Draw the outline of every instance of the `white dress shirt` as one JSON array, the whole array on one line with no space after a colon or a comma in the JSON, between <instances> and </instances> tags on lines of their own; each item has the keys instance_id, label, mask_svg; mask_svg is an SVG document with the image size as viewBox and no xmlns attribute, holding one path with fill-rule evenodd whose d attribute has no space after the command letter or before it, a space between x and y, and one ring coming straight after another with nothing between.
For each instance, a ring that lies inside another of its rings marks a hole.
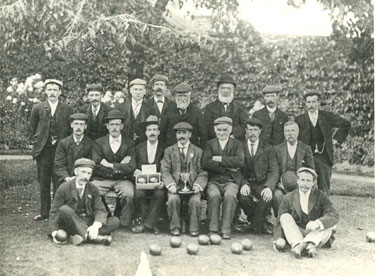
<instances>
[{"instance_id":1,"label":"white dress shirt","mask_svg":"<svg viewBox=\"0 0 375 276\"><path fill-rule=\"evenodd\" d=\"M300 203L302 211L307 215L308 213L308 206L309 198L311 191L310 189L308 192L304 193L300 191L299 190L300 199Z\"/></svg>"},{"instance_id":2,"label":"white dress shirt","mask_svg":"<svg viewBox=\"0 0 375 276\"><path fill-rule=\"evenodd\" d=\"M122 138L121 134L119 137L115 138L113 138L110 134L109 136L109 140L110 146L114 154L115 153L119 150L119 149L121 145Z\"/></svg>"},{"instance_id":3,"label":"white dress shirt","mask_svg":"<svg viewBox=\"0 0 375 276\"><path fill-rule=\"evenodd\" d=\"M151 144L147 139L147 155L149 164L152 164L155 160L156 152L158 144L158 139L155 144Z\"/></svg>"},{"instance_id":4,"label":"white dress shirt","mask_svg":"<svg viewBox=\"0 0 375 276\"><path fill-rule=\"evenodd\" d=\"M318 120L318 110L315 112L308 112L308 117L309 115L310 120L315 128L316 125Z\"/></svg>"},{"instance_id":5,"label":"white dress shirt","mask_svg":"<svg viewBox=\"0 0 375 276\"><path fill-rule=\"evenodd\" d=\"M162 113L164 102L165 104L165 98L163 95L163 97L159 99L155 97L154 96L154 101L155 101L158 107L160 113Z\"/></svg>"},{"instance_id":6,"label":"white dress shirt","mask_svg":"<svg viewBox=\"0 0 375 276\"><path fill-rule=\"evenodd\" d=\"M253 144L254 153L254 157L256 154L259 143L259 139L253 143L254 142L252 142L248 139L247 138L248 148L250 156L252 156L251 149L251 144Z\"/></svg>"},{"instance_id":7,"label":"white dress shirt","mask_svg":"<svg viewBox=\"0 0 375 276\"><path fill-rule=\"evenodd\" d=\"M54 116L58 103L58 102L57 100L55 104L54 102L54 104L49 101L48 102L51 108L51 116Z\"/></svg>"},{"instance_id":8,"label":"white dress shirt","mask_svg":"<svg viewBox=\"0 0 375 276\"><path fill-rule=\"evenodd\" d=\"M143 100L142 100L138 102L135 102L132 98L132 107L134 116L136 119L138 115L142 106Z\"/></svg>"},{"instance_id":9,"label":"white dress shirt","mask_svg":"<svg viewBox=\"0 0 375 276\"><path fill-rule=\"evenodd\" d=\"M186 157L187 157L188 150L190 142L189 140L185 145L181 145L178 141L178 147L180 151L180 148L184 148L183 151Z\"/></svg>"},{"instance_id":10,"label":"white dress shirt","mask_svg":"<svg viewBox=\"0 0 375 276\"><path fill-rule=\"evenodd\" d=\"M270 108L270 107L266 105L266 107L270 116L271 120L273 120L275 115L275 112L277 108L276 105L274 108Z\"/></svg>"},{"instance_id":11,"label":"white dress shirt","mask_svg":"<svg viewBox=\"0 0 375 276\"><path fill-rule=\"evenodd\" d=\"M287 142L287 148L289 155L291 158L292 159L294 158L296 151L298 143L298 141L293 145L291 145L291 144Z\"/></svg>"},{"instance_id":12,"label":"white dress shirt","mask_svg":"<svg viewBox=\"0 0 375 276\"><path fill-rule=\"evenodd\" d=\"M82 196L83 196L86 185L85 183L83 186L80 186L76 181L76 188L78 192L79 197L82 198Z\"/></svg>"},{"instance_id":13,"label":"white dress shirt","mask_svg":"<svg viewBox=\"0 0 375 276\"><path fill-rule=\"evenodd\" d=\"M101 107L100 103L95 109L93 105L91 109L92 109L92 113L96 118L98 114Z\"/></svg>"},{"instance_id":14,"label":"white dress shirt","mask_svg":"<svg viewBox=\"0 0 375 276\"><path fill-rule=\"evenodd\" d=\"M218 139L219 141L220 146L222 150L224 150L228 142L229 138L225 140L222 140Z\"/></svg>"},{"instance_id":15,"label":"white dress shirt","mask_svg":"<svg viewBox=\"0 0 375 276\"><path fill-rule=\"evenodd\" d=\"M75 141L76 145L79 145L80 144L84 137L84 136L83 134L80 140L78 140L73 134L74 143Z\"/></svg>"}]
</instances>

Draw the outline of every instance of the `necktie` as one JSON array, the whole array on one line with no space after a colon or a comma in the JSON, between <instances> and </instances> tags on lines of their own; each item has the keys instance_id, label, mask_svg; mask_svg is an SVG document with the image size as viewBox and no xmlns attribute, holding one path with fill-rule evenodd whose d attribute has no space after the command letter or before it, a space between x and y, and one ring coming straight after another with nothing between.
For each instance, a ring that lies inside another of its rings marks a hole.
<instances>
[{"instance_id":1,"label":"necktie","mask_svg":"<svg viewBox=\"0 0 375 276\"><path fill-rule=\"evenodd\" d=\"M78 194L81 198L82 197L84 188L82 187L77 187Z\"/></svg>"},{"instance_id":2,"label":"necktie","mask_svg":"<svg viewBox=\"0 0 375 276\"><path fill-rule=\"evenodd\" d=\"M269 113L269 114L271 121L273 121L275 116L275 113L273 112L271 113Z\"/></svg>"},{"instance_id":3,"label":"necktie","mask_svg":"<svg viewBox=\"0 0 375 276\"><path fill-rule=\"evenodd\" d=\"M186 111L185 109L179 109L180 113L180 115L185 115Z\"/></svg>"},{"instance_id":4,"label":"necktie","mask_svg":"<svg viewBox=\"0 0 375 276\"><path fill-rule=\"evenodd\" d=\"M183 160L185 160L186 156L184 150L185 147L180 147L180 154Z\"/></svg>"},{"instance_id":5,"label":"necktie","mask_svg":"<svg viewBox=\"0 0 375 276\"><path fill-rule=\"evenodd\" d=\"M254 157L254 145L255 144L251 143L251 156Z\"/></svg>"}]
</instances>

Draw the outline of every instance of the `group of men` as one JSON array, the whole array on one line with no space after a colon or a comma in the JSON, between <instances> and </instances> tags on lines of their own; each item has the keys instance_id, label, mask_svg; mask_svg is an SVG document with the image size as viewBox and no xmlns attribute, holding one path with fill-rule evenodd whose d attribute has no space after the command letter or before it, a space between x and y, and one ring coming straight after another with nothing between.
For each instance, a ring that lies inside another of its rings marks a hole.
<instances>
[{"instance_id":1,"label":"group of men","mask_svg":"<svg viewBox=\"0 0 375 276\"><path fill-rule=\"evenodd\" d=\"M241 231L241 226L237 225L241 208L246 215L253 233L274 234L275 242L285 238L292 247L293 254L298 257L307 252L310 257L316 255L316 247L325 245L330 239L333 227L338 222L338 216L329 199L330 180L333 161L333 146L344 141L350 129L350 122L333 113L319 109L320 95L316 92L304 94L307 112L298 116L292 122L287 114L278 108L278 98L282 88L272 85L264 88L263 93L266 106L249 117L244 105L234 99L236 83L230 75L222 75L217 83L218 98L202 110L191 101L192 87L184 82L173 88L175 102L167 98L168 77L156 74L151 81L153 96L149 99L145 98L147 82L141 79L134 79L129 84L129 98L115 110L100 101L105 89L100 85L87 85L88 105L81 108L74 115L72 107L58 100L64 84L59 80L49 79L45 81L45 91L48 100L34 106L30 117L31 137L34 143L33 154L37 162L40 191L41 212L34 220L49 220L53 241L61 243L61 232L70 238L75 245L87 241L110 244L112 232L121 225L137 233L146 232L159 233L157 225L167 205L167 210L171 235L179 236L187 223L190 236L198 236L201 214L202 198L207 199L207 212L209 235L216 233L221 234L223 239L230 239L233 226ZM135 179L142 171L142 165L154 164L163 179L154 190L135 189ZM102 199L109 190L115 191L119 199L114 216L109 216ZM54 200L51 207L50 186L53 181ZM272 210L277 219L274 227L272 221ZM186 182L189 187L186 193Z\"/></svg>"}]
</instances>

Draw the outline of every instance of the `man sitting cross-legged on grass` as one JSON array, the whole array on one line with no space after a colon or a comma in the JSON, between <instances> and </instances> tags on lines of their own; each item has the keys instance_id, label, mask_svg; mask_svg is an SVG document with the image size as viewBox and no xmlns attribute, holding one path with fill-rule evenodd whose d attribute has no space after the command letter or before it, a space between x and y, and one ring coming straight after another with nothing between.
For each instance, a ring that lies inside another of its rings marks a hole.
<instances>
[{"instance_id":1,"label":"man sitting cross-legged on grass","mask_svg":"<svg viewBox=\"0 0 375 276\"><path fill-rule=\"evenodd\" d=\"M339 216L328 197L324 192L314 187L317 177L316 172L312 169L305 167L301 167L297 172L297 179L298 189L285 195L282 200L279 211L277 220L277 224L274 231L274 248L278 250L282 250L283 236L285 236L287 241L291 245L293 254L296 258L300 258L302 254L306 253L310 257L315 257L317 253L317 248L325 245L333 240L332 234L333 230L339 219Z\"/></svg>"},{"instance_id":2,"label":"man sitting cross-legged on grass","mask_svg":"<svg viewBox=\"0 0 375 276\"><path fill-rule=\"evenodd\" d=\"M60 185L57 191L51 208L49 224L52 238L55 243L65 243L69 235L72 244L78 245L86 240L96 243L101 243L105 245L110 245L112 238L111 233L119 227L119 219L116 217L111 217L107 219L107 213L100 196L98 188L93 184L89 180L92 174L95 164L92 160L84 158L76 160L74 170L76 177L73 179Z\"/></svg>"}]
</instances>

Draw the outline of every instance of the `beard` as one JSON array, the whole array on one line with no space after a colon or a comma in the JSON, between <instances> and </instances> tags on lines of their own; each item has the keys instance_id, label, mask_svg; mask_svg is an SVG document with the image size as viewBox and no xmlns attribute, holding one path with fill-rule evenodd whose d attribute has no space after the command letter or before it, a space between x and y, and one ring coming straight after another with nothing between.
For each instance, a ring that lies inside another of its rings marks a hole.
<instances>
[{"instance_id":1,"label":"beard","mask_svg":"<svg viewBox=\"0 0 375 276\"><path fill-rule=\"evenodd\" d=\"M224 103L228 104L232 102L233 98L234 98L233 93L229 96L224 96L220 94L222 93L219 93L218 97L220 102L223 103Z\"/></svg>"},{"instance_id":2,"label":"beard","mask_svg":"<svg viewBox=\"0 0 375 276\"><path fill-rule=\"evenodd\" d=\"M182 102L176 101L177 108L182 109L183 109L183 110L187 108L190 103L190 100Z\"/></svg>"}]
</instances>

